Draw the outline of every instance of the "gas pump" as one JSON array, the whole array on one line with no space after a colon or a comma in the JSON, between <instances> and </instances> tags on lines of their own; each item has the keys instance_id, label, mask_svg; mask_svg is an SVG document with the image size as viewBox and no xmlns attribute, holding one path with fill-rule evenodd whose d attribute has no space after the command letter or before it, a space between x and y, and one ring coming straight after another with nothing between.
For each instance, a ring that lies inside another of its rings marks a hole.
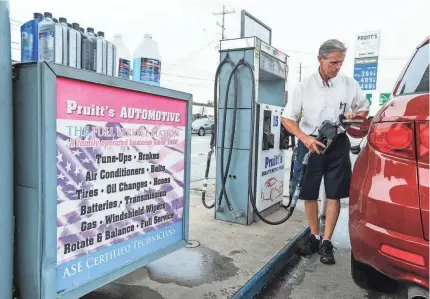
<instances>
[{"instance_id":1,"label":"gas pump","mask_svg":"<svg viewBox=\"0 0 430 299\"><path fill-rule=\"evenodd\" d=\"M210 207L205 202L205 191L208 172L207 168L202 202L209 208L215 206L215 219L247 225L253 223L257 218L270 225L278 225L288 220L293 213L300 193L302 179L306 173L307 163L310 153L305 156L298 186L293 194L290 189L290 198L288 206L283 205L285 151L290 148L294 148L294 138L281 126L280 119L283 111L287 56L283 53L255 37L221 41L221 62L216 72L214 97L215 113L215 122L214 137L211 141L211 150L208 156L208 167L210 163L210 158L215 146L216 156L216 202ZM340 126L349 134L357 133L366 134L368 127L367 119L347 120L342 114L337 122L324 121L318 129L318 139L325 144L326 148L320 150L322 155L338 135ZM266 217L281 208L287 208L287 215L279 221L268 221ZM230 88L233 83L234 89Z\"/></svg>"},{"instance_id":2,"label":"gas pump","mask_svg":"<svg viewBox=\"0 0 430 299\"><path fill-rule=\"evenodd\" d=\"M276 222L268 221L266 217L281 208L285 186L284 177L285 151L290 147L288 134L281 124L281 117L284 107L287 62L288 56L275 48L256 37L222 40L220 46L220 58L221 62L216 72L214 96L215 112L215 128L216 176L215 218L219 220L249 225L258 218L269 224L279 224L284 222L291 216L291 212L281 220Z\"/></svg>"}]
</instances>

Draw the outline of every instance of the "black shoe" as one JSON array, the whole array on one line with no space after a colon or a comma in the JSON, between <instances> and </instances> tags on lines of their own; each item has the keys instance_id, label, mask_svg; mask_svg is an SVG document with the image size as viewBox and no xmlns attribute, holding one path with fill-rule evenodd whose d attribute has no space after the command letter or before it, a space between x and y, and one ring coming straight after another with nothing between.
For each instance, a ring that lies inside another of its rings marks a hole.
<instances>
[{"instance_id":1,"label":"black shoe","mask_svg":"<svg viewBox=\"0 0 430 299\"><path fill-rule=\"evenodd\" d=\"M334 248L330 240L324 240L321 244L319 249L319 253L321 256L320 261L325 264L329 264L330 265L335 264L335 259L333 254Z\"/></svg>"},{"instance_id":2,"label":"black shoe","mask_svg":"<svg viewBox=\"0 0 430 299\"><path fill-rule=\"evenodd\" d=\"M318 249L320 245L320 240L317 239L314 234L310 234L305 237L304 242L300 247L299 250L299 254L304 256L312 254L318 251Z\"/></svg>"}]
</instances>

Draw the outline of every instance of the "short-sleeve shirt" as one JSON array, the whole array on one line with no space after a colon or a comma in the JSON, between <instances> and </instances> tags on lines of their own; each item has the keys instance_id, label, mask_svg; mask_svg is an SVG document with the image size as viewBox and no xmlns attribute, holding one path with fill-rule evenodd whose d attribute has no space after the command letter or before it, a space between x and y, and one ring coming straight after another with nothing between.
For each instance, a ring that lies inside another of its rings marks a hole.
<instances>
[{"instance_id":1,"label":"short-sleeve shirt","mask_svg":"<svg viewBox=\"0 0 430 299\"><path fill-rule=\"evenodd\" d=\"M316 134L318 128L324 120L330 120L334 122L338 120L340 114L344 114L351 110L355 113L361 111L369 111L370 104L357 81L354 79L341 74L331 79L327 83L322 79L319 70L298 84L287 103L286 107L283 112L282 117L298 122L301 115L299 127L305 134L309 135Z\"/></svg>"}]
</instances>

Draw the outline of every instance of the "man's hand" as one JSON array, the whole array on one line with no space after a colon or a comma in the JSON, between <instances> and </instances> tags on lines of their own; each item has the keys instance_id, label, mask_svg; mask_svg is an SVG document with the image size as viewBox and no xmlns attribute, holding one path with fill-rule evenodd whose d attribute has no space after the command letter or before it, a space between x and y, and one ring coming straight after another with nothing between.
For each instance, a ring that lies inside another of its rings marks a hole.
<instances>
[{"instance_id":1,"label":"man's hand","mask_svg":"<svg viewBox=\"0 0 430 299\"><path fill-rule=\"evenodd\" d=\"M346 113L345 116L348 119L352 119L356 117L356 116L360 116L367 117L367 116L369 112L367 111L360 111L356 113L350 112Z\"/></svg>"},{"instance_id":2,"label":"man's hand","mask_svg":"<svg viewBox=\"0 0 430 299\"><path fill-rule=\"evenodd\" d=\"M325 145L318 141L317 141L315 137L306 135L301 140L305 146L309 149L310 152L320 154L319 150L317 145L322 146L320 147L325 148Z\"/></svg>"},{"instance_id":3,"label":"man's hand","mask_svg":"<svg viewBox=\"0 0 430 299\"><path fill-rule=\"evenodd\" d=\"M349 113L345 114L345 117L348 119L353 119L357 114L356 113L348 112Z\"/></svg>"}]
</instances>

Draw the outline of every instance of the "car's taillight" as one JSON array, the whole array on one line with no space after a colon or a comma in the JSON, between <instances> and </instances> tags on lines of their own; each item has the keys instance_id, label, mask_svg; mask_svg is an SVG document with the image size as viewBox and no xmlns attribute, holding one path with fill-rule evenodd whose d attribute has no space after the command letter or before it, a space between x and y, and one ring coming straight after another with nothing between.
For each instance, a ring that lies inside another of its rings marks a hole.
<instances>
[{"instance_id":1,"label":"car's taillight","mask_svg":"<svg viewBox=\"0 0 430 299\"><path fill-rule=\"evenodd\" d=\"M376 123L372 125L369 134L369 141L370 145L380 152L403 158L411 159L415 159L414 124L410 122L389 122L385 123Z\"/></svg>"},{"instance_id":2,"label":"car's taillight","mask_svg":"<svg viewBox=\"0 0 430 299\"><path fill-rule=\"evenodd\" d=\"M416 133L417 139L417 150L418 160L425 163L429 164L429 122L419 122L416 127L417 129Z\"/></svg>"}]
</instances>

